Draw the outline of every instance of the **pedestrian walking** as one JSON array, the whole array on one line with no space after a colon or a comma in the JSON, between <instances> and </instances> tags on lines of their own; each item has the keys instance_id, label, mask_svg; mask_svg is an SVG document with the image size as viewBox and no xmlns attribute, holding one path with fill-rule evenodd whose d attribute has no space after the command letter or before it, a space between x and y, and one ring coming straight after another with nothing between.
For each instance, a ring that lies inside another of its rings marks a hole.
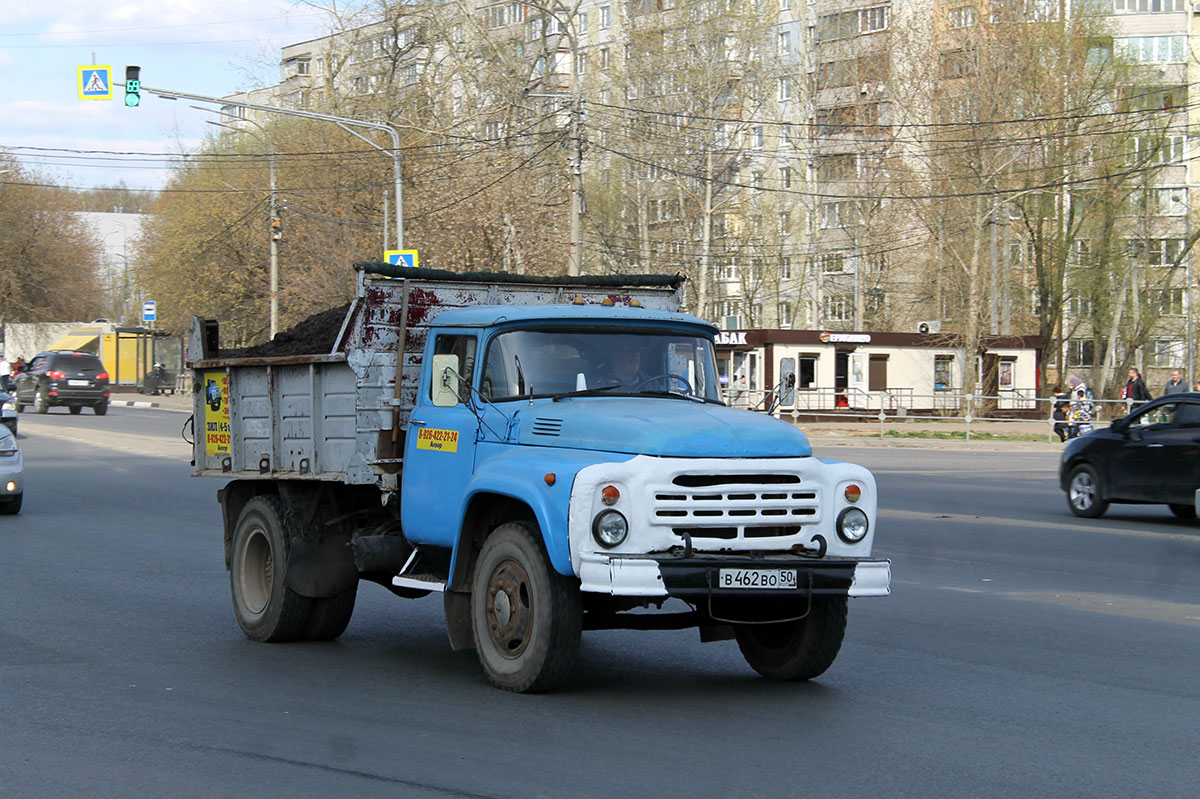
<instances>
[{"instance_id":1,"label":"pedestrian walking","mask_svg":"<svg viewBox=\"0 0 1200 799\"><path fill-rule=\"evenodd\" d=\"M1138 369L1131 367L1128 372L1129 378L1123 392L1123 397L1129 401L1130 410L1135 409L1145 402L1152 398Z\"/></svg>"},{"instance_id":2,"label":"pedestrian walking","mask_svg":"<svg viewBox=\"0 0 1200 799\"><path fill-rule=\"evenodd\" d=\"M12 380L12 365L3 354L0 354L0 390L7 392L11 392Z\"/></svg>"},{"instance_id":3,"label":"pedestrian walking","mask_svg":"<svg viewBox=\"0 0 1200 799\"><path fill-rule=\"evenodd\" d=\"M1180 369L1173 369L1171 379L1166 383L1163 394L1165 395L1169 394L1186 392L1188 389L1187 384L1183 381Z\"/></svg>"}]
</instances>

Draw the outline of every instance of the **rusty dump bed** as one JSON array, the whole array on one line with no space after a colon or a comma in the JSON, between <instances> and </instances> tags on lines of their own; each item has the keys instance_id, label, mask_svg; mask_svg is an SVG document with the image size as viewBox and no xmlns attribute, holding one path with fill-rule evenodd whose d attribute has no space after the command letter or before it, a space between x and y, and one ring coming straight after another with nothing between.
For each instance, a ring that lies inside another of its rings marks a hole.
<instances>
[{"instance_id":1,"label":"rusty dump bed","mask_svg":"<svg viewBox=\"0 0 1200 799\"><path fill-rule=\"evenodd\" d=\"M220 357L216 322L193 317L189 352L202 356L191 364L195 380L195 474L233 478L326 480L357 484L375 483L385 490L395 490L402 461L404 433L415 400L428 326L437 315L449 309L481 305L536 305L570 303L581 297L584 303L640 304L653 310L679 310L681 277L673 276L597 276L546 278L490 273L458 273L368 263L356 264L356 295L327 351L277 356L261 355L269 346L243 357Z\"/></svg>"}]
</instances>

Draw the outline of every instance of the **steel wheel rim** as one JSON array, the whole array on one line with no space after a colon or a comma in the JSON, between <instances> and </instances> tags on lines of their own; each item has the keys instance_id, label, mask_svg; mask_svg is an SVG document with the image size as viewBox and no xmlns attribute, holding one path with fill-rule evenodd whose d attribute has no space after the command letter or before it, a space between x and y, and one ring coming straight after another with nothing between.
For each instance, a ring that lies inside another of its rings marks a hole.
<instances>
[{"instance_id":1,"label":"steel wheel rim","mask_svg":"<svg viewBox=\"0 0 1200 799\"><path fill-rule=\"evenodd\" d=\"M1082 510L1088 510L1093 504L1095 493L1095 485L1090 475L1085 472L1081 472L1072 479L1070 496L1073 506Z\"/></svg>"},{"instance_id":2,"label":"steel wheel rim","mask_svg":"<svg viewBox=\"0 0 1200 799\"><path fill-rule=\"evenodd\" d=\"M533 626L532 587L528 573L520 563L511 559L504 559L494 568L488 582L485 611L488 633L497 653L507 659L515 660L521 656L528 646Z\"/></svg>"},{"instance_id":3,"label":"steel wheel rim","mask_svg":"<svg viewBox=\"0 0 1200 799\"><path fill-rule=\"evenodd\" d=\"M242 564L239 577L243 604L250 613L258 615L264 612L270 599L273 577L272 571L273 557L269 540L262 528L256 527L247 535L242 548Z\"/></svg>"}]
</instances>

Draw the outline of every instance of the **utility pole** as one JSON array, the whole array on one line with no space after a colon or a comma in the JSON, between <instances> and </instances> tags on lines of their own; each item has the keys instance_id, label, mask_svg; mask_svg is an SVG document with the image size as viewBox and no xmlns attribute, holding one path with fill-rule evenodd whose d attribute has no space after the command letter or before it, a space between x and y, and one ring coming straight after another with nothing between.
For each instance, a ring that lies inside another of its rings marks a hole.
<instances>
[{"instance_id":1,"label":"utility pole","mask_svg":"<svg viewBox=\"0 0 1200 799\"><path fill-rule=\"evenodd\" d=\"M568 261L568 275L575 276L581 274L582 199L583 195L582 176L583 142L582 138L581 101L573 80L573 94L571 112L571 130L572 150L570 160L570 235ZM575 66L573 62L572 67L573 73Z\"/></svg>"},{"instance_id":2,"label":"utility pole","mask_svg":"<svg viewBox=\"0 0 1200 799\"><path fill-rule=\"evenodd\" d=\"M282 221L279 215L277 197L276 170L276 158L275 147L269 133L259 125L251 120L246 120L263 132L263 138L248 131L224 123L208 121L209 124L237 133L250 134L266 144L268 152L269 176L269 226L269 339L273 339L278 331L278 294L279 278L278 255L278 242L282 237ZM384 248L387 248L385 223L385 237ZM194 106L198 110L208 110Z\"/></svg>"}]
</instances>

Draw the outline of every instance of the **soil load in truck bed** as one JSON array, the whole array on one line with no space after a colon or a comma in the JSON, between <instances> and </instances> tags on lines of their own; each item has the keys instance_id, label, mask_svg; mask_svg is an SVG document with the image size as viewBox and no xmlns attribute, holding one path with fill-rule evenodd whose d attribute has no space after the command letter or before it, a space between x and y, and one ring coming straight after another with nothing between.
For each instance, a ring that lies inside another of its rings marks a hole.
<instances>
[{"instance_id":1,"label":"soil load in truck bed","mask_svg":"<svg viewBox=\"0 0 1200 799\"><path fill-rule=\"evenodd\" d=\"M225 358L274 357L305 355L317 355L328 354L332 349L350 306L349 303L314 314L290 329L280 332L270 341L246 348L221 350L220 357Z\"/></svg>"}]
</instances>

